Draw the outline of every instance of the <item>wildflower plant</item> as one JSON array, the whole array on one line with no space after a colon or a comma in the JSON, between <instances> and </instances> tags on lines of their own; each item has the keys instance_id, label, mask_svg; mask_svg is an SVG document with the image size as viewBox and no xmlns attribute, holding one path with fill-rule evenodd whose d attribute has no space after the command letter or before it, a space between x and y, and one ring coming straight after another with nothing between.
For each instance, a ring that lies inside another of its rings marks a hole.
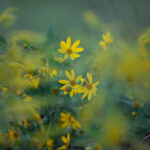
<instances>
[{"instance_id":1,"label":"wildflower plant","mask_svg":"<svg viewBox=\"0 0 150 150\"><path fill-rule=\"evenodd\" d=\"M150 123L149 118L150 114L149 101L150 95L149 91L150 85L150 60L149 55L150 31L148 28L132 44L115 34L111 27L101 20L97 14L91 10L89 10L83 14L83 19L86 23L85 31L87 28L91 32L83 31L82 36L77 33L71 32L62 36L57 36L57 32L54 34L52 26L47 33L40 33L27 30L18 30L14 31L10 28L5 36L0 36L0 130L0 149L29 150L72 150L76 149L97 150L105 150L142 149L149 150L149 137ZM7 8L0 16L0 25L7 27L11 27L15 22L17 8ZM96 45L90 47L90 33ZM102 37L98 45L98 37ZM71 41L76 38L75 42Z\"/></svg>"}]
</instances>

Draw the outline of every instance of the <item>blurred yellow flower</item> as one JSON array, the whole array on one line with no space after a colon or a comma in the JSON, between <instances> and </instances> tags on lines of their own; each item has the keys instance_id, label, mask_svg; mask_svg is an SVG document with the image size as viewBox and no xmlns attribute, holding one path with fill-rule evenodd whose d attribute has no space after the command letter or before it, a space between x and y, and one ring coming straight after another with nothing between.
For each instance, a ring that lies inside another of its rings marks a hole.
<instances>
[{"instance_id":1,"label":"blurred yellow flower","mask_svg":"<svg viewBox=\"0 0 150 150\"><path fill-rule=\"evenodd\" d=\"M47 72L48 72L50 77L53 78L55 75L56 77L58 73L58 69L54 69L49 67L47 63L47 67L42 67L41 66L40 71L45 78Z\"/></svg>"},{"instance_id":2,"label":"blurred yellow flower","mask_svg":"<svg viewBox=\"0 0 150 150\"><path fill-rule=\"evenodd\" d=\"M25 102L28 102L32 100L32 97L31 97L26 94L24 94L25 98L24 99Z\"/></svg>"},{"instance_id":3,"label":"blurred yellow flower","mask_svg":"<svg viewBox=\"0 0 150 150\"><path fill-rule=\"evenodd\" d=\"M62 140L64 144L64 145L57 149L58 150L65 150L69 147L70 143L70 134L68 132L67 137L63 136L62 135Z\"/></svg>"},{"instance_id":4,"label":"blurred yellow flower","mask_svg":"<svg viewBox=\"0 0 150 150\"><path fill-rule=\"evenodd\" d=\"M27 125L29 125L27 120L25 119L24 118L23 123L25 128L29 126Z\"/></svg>"},{"instance_id":5,"label":"blurred yellow flower","mask_svg":"<svg viewBox=\"0 0 150 150\"><path fill-rule=\"evenodd\" d=\"M42 146L43 148L44 143L42 142L41 142L37 145L38 149L39 150L41 150Z\"/></svg>"},{"instance_id":6,"label":"blurred yellow flower","mask_svg":"<svg viewBox=\"0 0 150 150\"><path fill-rule=\"evenodd\" d=\"M58 57L54 58L54 60L62 63L64 60L62 57Z\"/></svg>"},{"instance_id":7,"label":"blurred yellow flower","mask_svg":"<svg viewBox=\"0 0 150 150\"><path fill-rule=\"evenodd\" d=\"M14 131L13 129L9 129L8 132L8 136L11 142L15 142L15 140L19 138L19 134Z\"/></svg>"},{"instance_id":8,"label":"blurred yellow flower","mask_svg":"<svg viewBox=\"0 0 150 150\"><path fill-rule=\"evenodd\" d=\"M39 84L40 78L35 78L35 77L30 80L32 81L28 81L28 84L32 86L33 88L37 89Z\"/></svg>"},{"instance_id":9,"label":"blurred yellow flower","mask_svg":"<svg viewBox=\"0 0 150 150\"><path fill-rule=\"evenodd\" d=\"M70 91L70 97L71 97L75 94L80 93L81 89L81 85L77 83L81 83L79 82L83 83L84 81L84 80L80 74L76 79L75 77L75 73L73 69L72 69L70 74L68 71L65 71L65 73L67 77L69 80L61 80L57 81L61 84L65 84L59 89L64 90L64 93L65 95L69 93Z\"/></svg>"},{"instance_id":10,"label":"blurred yellow flower","mask_svg":"<svg viewBox=\"0 0 150 150\"><path fill-rule=\"evenodd\" d=\"M133 118L134 117L136 116L136 112L133 111L131 114Z\"/></svg>"},{"instance_id":11,"label":"blurred yellow flower","mask_svg":"<svg viewBox=\"0 0 150 150\"><path fill-rule=\"evenodd\" d=\"M93 148L89 146L88 146L84 149L87 150L92 150Z\"/></svg>"},{"instance_id":12,"label":"blurred yellow flower","mask_svg":"<svg viewBox=\"0 0 150 150\"><path fill-rule=\"evenodd\" d=\"M29 73L25 74L24 73L24 78L28 78L32 79L33 77L33 75Z\"/></svg>"},{"instance_id":13,"label":"blurred yellow flower","mask_svg":"<svg viewBox=\"0 0 150 150\"><path fill-rule=\"evenodd\" d=\"M2 94L5 94L8 90L8 88L6 87L2 87L1 90L2 90Z\"/></svg>"},{"instance_id":14,"label":"blurred yellow flower","mask_svg":"<svg viewBox=\"0 0 150 150\"><path fill-rule=\"evenodd\" d=\"M61 127L63 128L67 127L69 129L71 126L72 124L73 129L77 130L75 129L80 128L81 128L81 127L80 123L76 120L74 119L76 118L72 117L70 113L66 112L67 113L63 113L59 114L61 115L60 122L61 120Z\"/></svg>"},{"instance_id":15,"label":"blurred yellow flower","mask_svg":"<svg viewBox=\"0 0 150 150\"><path fill-rule=\"evenodd\" d=\"M53 150L53 147L52 149L54 141L55 140L49 139L47 139L46 142L46 146L48 150Z\"/></svg>"},{"instance_id":16,"label":"blurred yellow flower","mask_svg":"<svg viewBox=\"0 0 150 150\"><path fill-rule=\"evenodd\" d=\"M61 53L64 53L65 54L64 59L66 60L68 57L69 55L72 60L73 60L79 57L80 57L80 55L76 53L81 52L84 50L84 49L80 47L77 46L80 44L80 40L77 40L76 43L75 41L71 47L71 39L72 38L68 37L66 43L63 41L60 42L61 49L57 50Z\"/></svg>"},{"instance_id":17,"label":"blurred yellow flower","mask_svg":"<svg viewBox=\"0 0 150 150\"><path fill-rule=\"evenodd\" d=\"M56 77L58 73L58 69L55 69L49 68L49 74L52 79L55 75Z\"/></svg>"},{"instance_id":18,"label":"blurred yellow flower","mask_svg":"<svg viewBox=\"0 0 150 150\"><path fill-rule=\"evenodd\" d=\"M1 23L4 27L8 27L14 24L16 17L15 12L16 14L17 8L7 8L0 16L0 25Z\"/></svg>"},{"instance_id":19,"label":"blurred yellow flower","mask_svg":"<svg viewBox=\"0 0 150 150\"><path fill-rule=\"evenodd\" d=\"M102 146L100 144L96 143L95 142L95 146L96 150L102 150Z\"/></svg>"},{"instance_id":20,"label":"blurred yellow flower","mask_svg":"<svg viewBox=\"0 0 150 150\"><path fill-rule=\"evenodd\" d=\"M19 88L16 92L16 93L18 96L22 95L22 92Z\"/></svg>"},{"instance_id":21,"label":"blurred yellow flower","mask_svg":"<svg viewBox=\"0 0 150 150\"><path fill-rule=\"evenodd\" d=\"M48 70L48 68L46 67L42 67L41 66L40 71L45 78L46 73Z\"/></svg>"},{"instance_id":22,"label":"blurred yellow flower","mask_svg":"<svg viewBox=\"0 0 150 150\"><path fill-rule=\"evenodd\" d=\"M93 82L92 75L89 73L87 73L88 82L87 80L86 83L84 87L82 89L82 93L84 93L82 97L83 100L86 96L88 96L88 100L90 100L91 99L93 94L96 95L97 88L96 87L99 83L99 81L98 81L94 83Z\"/></svg>"},{"instance_id":23,"label":"blurred yellow flower","mask_svg":"<svg viewBox=\"0 0 150 150\"><path fill-rule=\"evenodd\" d=\"M105 51L110 43L111 44L113 42L113 38L112 38L110 33L109 32L107 33L102 35L103 39L103 41L100 41L99 44L101 46L104 48Z\"/></svg>"}]
</instances>

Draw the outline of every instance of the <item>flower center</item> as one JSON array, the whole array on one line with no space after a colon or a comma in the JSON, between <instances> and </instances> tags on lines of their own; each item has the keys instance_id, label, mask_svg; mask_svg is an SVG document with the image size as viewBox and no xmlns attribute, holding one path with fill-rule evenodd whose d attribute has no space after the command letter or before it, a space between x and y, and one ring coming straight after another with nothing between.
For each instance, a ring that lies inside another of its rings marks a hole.
<instances>
[{"instance_id":1,"label":"flower center","mask_svg":"<svg viewBox=\"0 0 150 150\"><path fill-rule=\"evenodd\" d=\"M88 84L86 85L87 89L91 90L92 88L92 84Z\"/></svg>"},{"instance_id":2,"label":"flower center","mask_svg":"<svg viewBox=\"0 0 150 150\"><path fill-rule=\"evenodd\" d=\"M68 50L67 48L67 53L70 54L72 53L72 49L70 47Z\"/></svg>"},{"instance_id":3,"label":"flower center","mask_svg":"<svg viewBox=\"0 0 150 150\"><path fill-rule=\"evenodd\" d=\"M70 81L71 86L75 86L76 85L76 81L75 80L71 80L73 81Z\"/></svg>"}]
</instances>

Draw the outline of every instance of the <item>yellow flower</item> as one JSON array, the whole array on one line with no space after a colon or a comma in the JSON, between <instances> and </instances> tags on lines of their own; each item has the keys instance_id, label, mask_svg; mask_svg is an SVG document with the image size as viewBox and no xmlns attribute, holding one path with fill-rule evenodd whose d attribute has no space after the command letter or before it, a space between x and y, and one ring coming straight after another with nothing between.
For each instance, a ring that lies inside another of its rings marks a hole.
<instances>
[{"instance_id":1,"label":"yellow flower","mask_svg":"<svg viewBox=\"0 0 150 150\"><path fill-rule=\"evenodd\" d=\"M31 97L26 94L24 94L25 98L24 101L27 102L31 101L32 99L32 97Z\"/></svg>"},{"instance_id":2,"label":"yellow flower","mask_svg":"<svg viewBox=\"0 0 150 150\"><path fill-rule=\"evenodd\" d=\"M48 150L52 150L53 148L52 149L54 141L55 140L49 139L47 139L46 142L46 146Z\"/></svg>"},{"instance_id":3,"label":"yellow flower","mask_svg":"<svg viewBox=\"0 0 150 150\"><path fill-rule=\"evenodd\" d=\"M41 150L44 144L45 143L41 142L37 145L38 149L39 150Z\"/></svg>"},{"instance_id":4,"label":"yellow flower","mask_svg":"<svg viewBox=\"0 0 150 150\"><path fill-rule=\"evenodd\" d=\"M83 100L86 96L88 96L88 100L90 100L91 99L93 94L96 95L97 88L95 87L100 83L98 81L94 83L93 82L92 75L89 73L87 73L88 82L87 80L86 83L82 90L83 94L84 93L82 97Z\"/></svg>"},{"instance_id":5,"label":"yellow flower","mask_svg":"<svg viewBox=\"0 0 150 150\"><path fill-rule=\"evenodd\" d=\"M58 73L58 69L55 69L49 68L49 74L52 79L55 75L56 77Z\"/></svg>"},{"instance_id":6,"label":"yellow flower","mask_svg":"<svg viewBox=\"0 0 150 150\"><path fill-rule=\"evenodd\" d=\"M43 67L39 69L41 70L40 71L43 75L45 78L46 73L48 70L48 68L47 67Z\"/></svg>"},{"instance_id":7,"label":"yellow flower","mask_svg":"<svg viewBox=\"0 0 150 150\"><path fill-rule=\"evenodd\" d=\"M57 81L61 84L65 84L59 89L64 90L64 93L65 95L69 93L70 91L70 97L71 97L75 94L80 93L81 89L81 85L77 84L81 82L82 84L84 81L84 80L81 75L76 78L75 77L75 73L73 69L72 69L70 74L68 71L65 71L65 73L67 77L69 80L61 80Z\"/></svg>"},{"instance_id":8,"label":"yellow flower","mask_svg":"<svg viewBox=\"0 0 150 150\"><path fill-rule=\"evenodd\" d=\"M22 92L19 88L16 92L16 94L20 96L21 94L22 96Z\"/></svg>"},{"instance_id":9,"label":"yellow flower","mask_svg":"<svg viewBox=\"0 0 150 150\"><path fill-rule=\"evenodd\" d=\"M111 44L113 42L113 38L111 36L109 32L107 33L102 35L104 41L100 41L99 44L101 46L104 48L105 51L109 44Z\"/></svg>"},{"instance_id":10,"label":"yellow flower","mask_svg":"<svg viewBox=\"0 0 150 150\"><path fill-rule=\"evenodd\" d=\"M95 142L95 146L96 150L102 150L102 146L100 144L96 143Z\"/></svg>"},{"instance_id":11,"label":"yellow flower","mask_svg":"<svg viewBox=\"0 0 150 150\"><path fill-rule=\"evenodd\" d=\"M32 86L33 88L37 89L38 87L40 78L35 78L35 77L30 80L32 81L28 81L28 84Z\"/></svg>"},{"instance_id":12,"label":"yellow flower","mask_svg":"<svg viewBox=\"0 0 150 150\"><path fill-rule=\"evenodd\" d=\"M70 143L70 134L68 132L67 137L63 136L62 135L62 140L64 144L64 145L57 149L58 150L65 150L69 147Z\"/></svg>"},{"instance_id":13,"label":"yellow flower","mask_svg":"<svg viewBox=\"0 0 150 150\"><path fill-rule=\"evenodd\" d=\"M72 38L68 37L66 43L63 41L60 42L61 49L57 50L61 53L64 53L65 54L64 59L66 60L68 57L69 55L72 60L73 60L79 57L80 57L80 55L76 53L81 52L84 50L84 49L80 47L77 46L80 44L80 40L77 40L76 43L75 41L71 47L71 39Z\"/></svg>"},{"instance_id":14,"label":"yellow flower","mask_svg":"<svg viewBox=\"0 0 150 150\"><path fill-rule=\"evenodd\" d=\"M131 114L133 118L134 117L137 115L136 112L133 111Z\"/></svg>"},{"instance_id":15,"label":"yellow flower","mask_svg":"<svg viewBox=\"0 0 150 150\"><path fill-rule=\"evenodd\" d=\"M9 129L8 131L8 135L11 142L15 142L16 139L19 138L19 134L14 131L15 130Z\"/></svg>"},{"instance_id":16,"label":"yellow flower","mask_svg":"<svg viewBox=\"0 0 150 150\"><path fill-rule=\"evenodd\" d=\"M15 8L7 8L0 16L0 24L1 24L6 27L8 27L14 24L16 17L15 12L16 14L17 9Z\"/></svg>"},{"instance_id":17,"label":"yellow flower","mask_svg":"<svg viewBox=\"0 0 150 150\"><path fill-rule=\"evenodd\" d=\"M6 87L2 87L1 89L3 94L5 94L8 90L8 88Z\"/></svg>"},{"instance_id":18,"label":"yellow flower","mask_svg":"<svg viewBox=\"0 0 150 150\"><path fill-rule=\"evenodd\" d=\"M89 146L88 146L84 149L87 150L92 150L93 148Z\"/></svg>"},{"instance_id":19,"label":"yellow flower","mask_svg":"<svg viewBox=\"0 0 150 150\"><path fill-rule=\"evenodd\" d=\"M72 124L73 129L75 129L76 131L76 129L81 127L80 123L76 120L74 119L76 118L72 117L70 113L66 112L67 113L62 113L60 114L61 116L60 120L62 124L61 125L62 129L63 128L67 127L69 129L71 126Z\"/></svg>"},{"instance_id":20,"label":"yellow flower","mask_svg":"<svg viewBox=\"0 0 150 150\"><path fill-rule=\"evenodd\" d=\"M49 67L47 63L47 67L44 67L40 68L40 71L43 75L45 77L47 71L52 79L53 77L56 76L57 76L58 72L58 69L54 69Z\"/></svg>"},{"instance_id":21,"label":"yellow flower","mask_svg":"<svg viewBox=\"0 0 150 150\"><path fill-rule=\"evenodd\" d=\"M27 120L25 118L23 121L25 129L27 126L28 128L28 124L29 125Z\"/></svg>"},{"instance_id":22,"label":"yellow flower","mask_svg":"<svg viewBox=\"0 0 150 150\"><path fill-rule=\"evenodd\" d=\"M62 63L64 60L62 57L56 57L58 58L54 58L54 60Z\"/></svg>"},{"instance_id":23,"label":"yellow flower","mask_svg":"<svg viewBox=\"0 0 150 150\"><path fill-rule=\"evenodd\" d=\"M24 75L24 78L28 78L32 79L33 77L33 75L29 73L28 73Z\"/></svg>"}]
</instances>

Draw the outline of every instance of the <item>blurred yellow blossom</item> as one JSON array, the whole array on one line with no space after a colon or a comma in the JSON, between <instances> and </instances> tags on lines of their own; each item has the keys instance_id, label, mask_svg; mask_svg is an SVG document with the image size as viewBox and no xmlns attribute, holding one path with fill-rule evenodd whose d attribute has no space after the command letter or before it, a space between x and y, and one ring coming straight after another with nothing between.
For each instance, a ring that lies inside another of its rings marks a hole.
<instances>
[{"instance_id":1,"label":"blurred yellow blossom","mask_svg":"<svg viewBox=\"0 0 150 150\"><path fill-rule=\"evenodd\" d=\"M94 83L93 82L92 75L89 73L87 73L87 75L88 81L84 81L86 82L84 87L82 89L82 93L85 93L82 95L82 99L83 99L87 96L88 96L88 100L90 100L91 99L93 94L96 95L97 88L96 87L99 83L99 81L98 81Z\"/></svg>"},{"instance_id":2,"label":"blurred yellow blossom","mask_svg":"<svg viewBox=\"0 0 150 150\"><path fill-rule=\"evenodd\" d=\"M104 48L105 51L109 45L113 42L113 38L112 38L110 33L108 31L107 33L102 35L103 39L103 41L100 41L99 44L101 46Z\"/></svg>"},{"instance_id":3,"label":"blurred yellow blossom","mask_svg":"<svg viewBox=\"0 0 150 150\"><path fill-rule=\"evenodd\" d=\"M67 137L63 136L62 135L62 140L64 144L64 145L57 149L58 150L65 150L69 147L70 143L70 134L68 132Z\"/></svg>"},{"instance_id":4,"label":"blurred yellow blossom","mask_svg":"<svg viewBox=\"0 0 150 150\"><path fill-rule=\"evenodd\" d=\"M18 96L22 95L22 92L19 88L16 92L16 93Z\"/></svg>"},{"instance_id":5,"label":"blurred yellow blossom","mask_svg":"<svg viewBox=\"0 0 150 150\"><path fill-rule=\"evenodd\" d=\"M68 57L69 55L72 60L73 60L79 57L81 56L77 53L79 52L82 52L84 49L80 47L77 46L80 44L80 40L77 40L76 43L75 41L71 47L71 39L72 38L68 37L66 43L63 41L60 42L61 49L57 50L61 53L64 53L65 54L64 59L66 60Z\"/></svg>"},{"instance_id":6,"label":"blurred yellow blossom","mask_svg":"<svg viewBox=\"0 0 150 150\"><path fill-rule=\"evenodd\" d=\"M84 149L87 150L92 150L94 149L90 146L88 146Z\"/></svg>"},{"instance_id":7,"label":"blurred yellow blossom","mask_svg":"<svg viewBox=\"0 0 150 150\"><path fill-rule=\"evenodd\" d=\"M28 47L28 43L32 44L30 45L36 45L34 44L39 45L41 42L42 44L45 40L45 38L43 34L44 33L38 33L28 30L15 30L17 31L12 31L9 35L10 37L10 41L12 45L18 45L18 43L22 42L23 44L24 42L23 47L26 48Z\"/></svg>"},{"instance_id":8,"label":"blurred yellow blossom","mask_svg":"<svg viewBox=\"0 0 150 150\"><path fill-rule=\"evenodd\" d=\"M7 136L8 136L11 142L13 143L21 136L19 134L12 129L9 129L8 132Z\"/></svg>"},{"instance_id":9,"label":"blurred yellow blossom","mask_svg":"<svg viewBox=\"0 0 150 150\"><path fill-rule=\"evenodd\" d=\"M140 36L138 40L140 48L140 50L141 54L145 57L149 57L150 55L149 51L150 45L150 28L147 28L141 36Z\"/></svg>"},{"instance_id":10,"label":"blurred yellow blossom","mask_svg":"<svg viewBox=\"0 0 150 150\"><path fill-rule=\"evenodd\" d=\"M67 113L62 113L60 114L61 116L60 120L61 124L62 129L63 128L67 127L69 129L71 126L72 124L73 129L75 129L76 131L76 129L81 127L80 123L76 120L74 119L76 118L72 117L70 113L66 112Z\"/></svg>"},{"instance_id":11,"label":"blurred yellow blossom","mask_svg":"<svg viewBox=\"0 0 150 150\"><path fill-rule=\"evenodd\" d=\"M1 90L2 90L2 94L5 94L8 90L8 88L6 87L2 87Z\"/></svg>"},{"instance_id":12,"label":"blurred yellow blossom","mask_svg":"<svg viewBox=\"0 0 150 150\"><path fill-rule=\"evenodd\" d=\"M95 146L96 150L103 150L101 145L97 143L95 143Z\"/></svg>"},{"instance_id":13,"label":"blurred yellow blossom","mask_svg":"<svg viewBox=\"0 0 150 150\"><path fill-rule=\"evenodd\" d=\"M37 78L35 77L30 80L30 82L28 79L28 84L32 86L33 88L37 89L39 84L40 78Z\"/></svg>"},{"instance_id":14,"label":"blurred yellow blossom","mask_svg":"<svg viewBox=\"0 0 150 150\"><path fill-rule=\"evenodd\" d=\"M42 67L41 66L40 71L45 78L46 73L48 70L48 68L46 67Z\"/></svg>"},{"instance_id":15,"label":"blurred yellow blossom","mask_svg":"<svg viewBox=\"0 0 150 150\"><path fill-rule=\"evenodd\" d=\"M24 94L24 98L25 96L24 101L27 102L28 102L32 100L32 97L31 97L26 94Z\"/></svg>"},{"instance_id":16,"label":"blurred yellow blossom","mask_svg":"<svg viewBox=\"0 0 150 150\"><path fill-rule=\"evenodd\" d=\"M8 8L0 15L0 24L1 24L6 27L8 27L14 24L16 17L15 13L16 13L18 9L16 8L10 8L12 7Z\"/></svg>"},{"instance_id":17,"label":"blurred yellow blossom","mask_svg":"<svg viewBox=\"0 0 150 150\"><path fill-rule=\"evenodd\" d=\"M25 118L23 121L23 123L25 128L28 127L28 122Z\"/></svg>"},{"instance_id":18,"label":"blurred yellow blossom","mask_svg":"<svg viewBox=\"0 0 150 150\"><path fill-rule=\"evenodd\" d=\"M62 63L64 60L62 57L58 57L54 58L54 60Z\"/></svg>"},{"instance_id":19,"label":"blurred yellow blossom","mask_svg":"<svg viewBox=\"0 0 150 150\"><path fill-rule=\"evenodd\" d=\"M49 68L49 74L52 79L55 75L56 77L58 73L58 69L55 69Z\"/></svg>"},{"instance_id":20,"label":"blurred yellow blossom","mask_svg":"<svg viewBox=\"0 0 150 150\"><path fill-rule=\"evenodd\" d=\"M48 150L53 150L53 148L54 140L50 139L47 139L46 142L46 146Z\"/></svg>"},{"instance_id":21,"label":"blurred yellow blossom","mask_svg":"<svg viewBox=\"0 0 150 150\"><path fill-rule=\"evenodd\" d=\"M133 118L134 117L136 116L136 112L133 111L131 114Z\"/></svg>"},{"instance_id":22,"label":"blurred yellow blossom","mask_svg":"<svg viewBox=\"0 0 150 150\"><path fill-rule=\"evenodd\" d=\"M32 79L33 77L33 75L29 73L25 74L24 75L25 78L29 78Z\"/></svg>"}]
</instances>

